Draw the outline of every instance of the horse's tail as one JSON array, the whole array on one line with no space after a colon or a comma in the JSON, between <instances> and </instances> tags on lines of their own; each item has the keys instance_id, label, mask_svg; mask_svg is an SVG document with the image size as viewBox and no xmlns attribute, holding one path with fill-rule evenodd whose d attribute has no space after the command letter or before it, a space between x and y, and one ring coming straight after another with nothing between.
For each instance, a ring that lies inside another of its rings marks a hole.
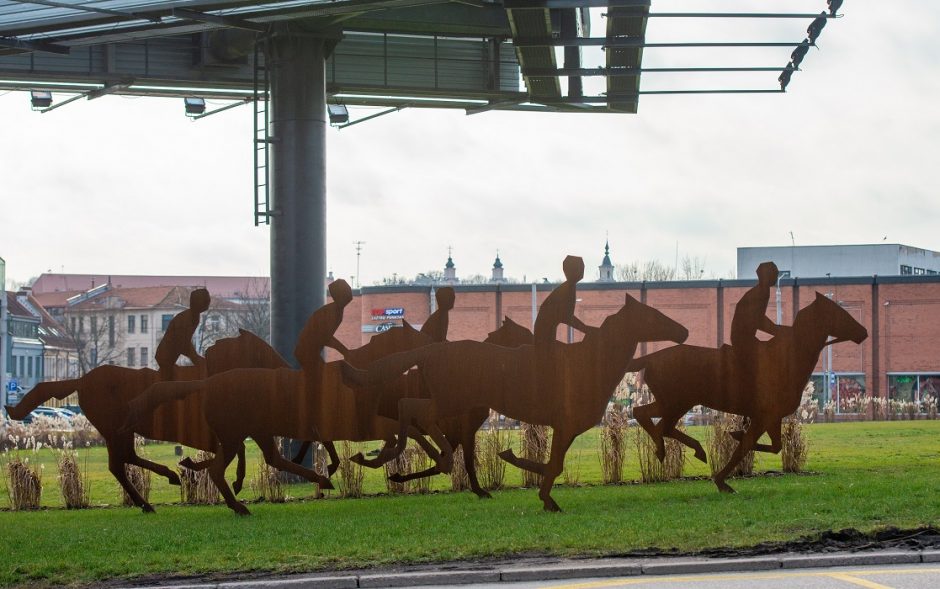
<instances>
[{"instance_id":1,"label":"horse's tail","mask_svg":"<svg viewBox=\"0 0 940 589\"><path fill-rule=\"evenodd\" d=\"M411 350L390 355L372 362L367 368L361 369L355 367L343 360L342 367L343 380L348 386L355 387L374 386L393 381L414 366L426 359L438 346L447 345L444 343L436 343Z\"/></svg>"},{"instance_id":2,"label":"horse's tail","mask_svg":"<svg viewBox=\"0 0 940 589\"><path fill-rule=\"evenodd\" d=\"M21 420L26 417L29 413L49 400L55 398L60 400L81 389L83 378L69 380L45 382L40 383L33 387L16 406L4 406L10 419Z\"/></svg>"},{"instance_id":3,"label":"horse's tail","mask_svg":"<svg viewBox=\"0 0 940 589\"><path fill-rule=\"evenodd\" d=\"M152 414L160 405L170 402L183 399L202 390L206 381L196 380L194 381L172 381L158 382L150 386L142 393L131 400L128 404L128 414L120 429L122 433L133 431L136 425L141 421Z\"/></svg>"}]
</instances>

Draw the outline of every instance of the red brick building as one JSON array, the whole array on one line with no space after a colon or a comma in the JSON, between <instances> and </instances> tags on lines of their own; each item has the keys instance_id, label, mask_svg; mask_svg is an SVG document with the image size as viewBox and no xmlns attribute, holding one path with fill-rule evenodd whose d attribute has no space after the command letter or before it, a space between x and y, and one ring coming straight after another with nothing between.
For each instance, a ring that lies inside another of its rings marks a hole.
<instances>
[{"instance_id":1,"label":"red brick building","mask_svg":"<svg viewBox=\"0 0 940 589\"><path fill-rule=\"evenodd\" d=\"M832 346L833 383L827 395L825 381L827 351L823 351L813 376L819 401L835 400L842 412L851 412L853 400L860 393L917 402L929 394L936 397L940 391L940 276L896 276L888 277L797 279L781 279L780 310L783 324L791 324L796 311L812 302L816 292L831 296L869 330L869 337L861 346L848 342ZM625 292L657 309L689 328L688 344L717 347L730 341L730 326L737 301L755 281L742 280L639 283L580 283L576 315L589 325L597 325L622 305ZM433 291L431 286L362 287L346 311L345 320L337 335L348 347L360 346L379 330L405 321L420 327L432 310ZM456 305L450 315L449 340L469 339L482 340L507 317L527 327L532 327L533 293L531 284L456 285ZM555 285L538 285L534 296L538 306ZM580 339L580 333L567 334L567 328L559 328L559 340ZM778 314L774 292L766 313L774 320ZM664 344L651 344L638 352L649 353Z\"/></svg>"}]
</instances>

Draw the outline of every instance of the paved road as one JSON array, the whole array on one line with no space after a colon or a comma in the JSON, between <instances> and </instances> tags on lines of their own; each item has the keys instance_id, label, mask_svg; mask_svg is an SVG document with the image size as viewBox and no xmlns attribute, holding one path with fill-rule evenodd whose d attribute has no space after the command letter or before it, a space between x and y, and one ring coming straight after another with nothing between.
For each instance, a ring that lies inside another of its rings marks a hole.
<instances>
[{"instance_id":1,"label":"paved road","mask_svg":"<svg viewBox=\"0 0 940 589\"><path fill-rule=\"evenodd\" d=\"M784 570L750 573L726 573L627 577L606 579L570 579L562 581L553 581L464 585L460 589L616 589L623 588L654 589L855 589L861 587L871 589L940 589L940 563L856 567L844 567ZM455 589L451 586L423 586L422 589Z\"/></svg>"}]
</instances>

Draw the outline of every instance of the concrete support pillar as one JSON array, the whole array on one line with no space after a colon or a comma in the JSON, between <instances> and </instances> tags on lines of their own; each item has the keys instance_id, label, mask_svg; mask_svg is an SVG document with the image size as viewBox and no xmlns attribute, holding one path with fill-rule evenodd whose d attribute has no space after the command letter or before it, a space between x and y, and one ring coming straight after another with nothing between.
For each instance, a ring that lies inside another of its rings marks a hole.
<instances>
[{"instance_id":1,"label":"concrete support pillar","mask_svg":"<svg viewBox=\"0 0 940 589\"><path fill-rule=\"evenodd\" d=\"M325 302L326 252L326 124L325 43L322 39L285 34L276 36L270 43L267 58L271 83L272 177L272 202L274 215L271 221L271 321L273 346L288 362L297 367L293 352L299 334L310 315Z\"/></svg>"}]
</instances>

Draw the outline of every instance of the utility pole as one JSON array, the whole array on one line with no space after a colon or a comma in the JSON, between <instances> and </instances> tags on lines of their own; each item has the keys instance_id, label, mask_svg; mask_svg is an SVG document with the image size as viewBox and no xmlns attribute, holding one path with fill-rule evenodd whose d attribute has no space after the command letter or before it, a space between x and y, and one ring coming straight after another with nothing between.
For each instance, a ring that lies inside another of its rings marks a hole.
<instances>
[{"instance_id":1,"label":"utility pole","mask_svg":"<svg viewBox=\"0 0 940 589\"><path fill-rule=\"evenodd\" d=\"M356 288L359 288L361 285L360 270L360 262L362 247L366 242L362 241L353 242L355 246L357 259L356 274Z\"/></svg>"},{"instance_id":2,"label":"utility pole","mask_svg":"<svg viewBox=\"0 0 940 589\"><path fill-rule=\"evenodd\" d=\"M776 324L779 325L782 323L782 318L781 289L780 284L781 280L790 277L790 271L782 271L778 273L778 278L776 282Z\"/></svg>"},{"instance_id":3,"label":"utility pole","mask_svg":"<svg viewBox=\"0 0 940 589\"><path fill-rule=\"evenodd\" d=\"M0 257L0 407L8 405L7 384L7 357L9 353L8 346L8 335L7 302L5 276L5 260Z\"/></svg>"},{"instance_id":4,"label":"utility pole","mask_svg":"<svg viewBox=\"0 0 940 589\"><path fill-rule=\"evenodd\" d=\"M827 343L826 350L827 350L826 371L826 383L828 400L833 401L833 390L834 380L832 371L833 367L832 346ZM825 296L830 299L834 296L834 292L828 292ZM835 399L836 409L837 413L839 409L838 404L839 400Z\"/></svg>"}]
</instances>

